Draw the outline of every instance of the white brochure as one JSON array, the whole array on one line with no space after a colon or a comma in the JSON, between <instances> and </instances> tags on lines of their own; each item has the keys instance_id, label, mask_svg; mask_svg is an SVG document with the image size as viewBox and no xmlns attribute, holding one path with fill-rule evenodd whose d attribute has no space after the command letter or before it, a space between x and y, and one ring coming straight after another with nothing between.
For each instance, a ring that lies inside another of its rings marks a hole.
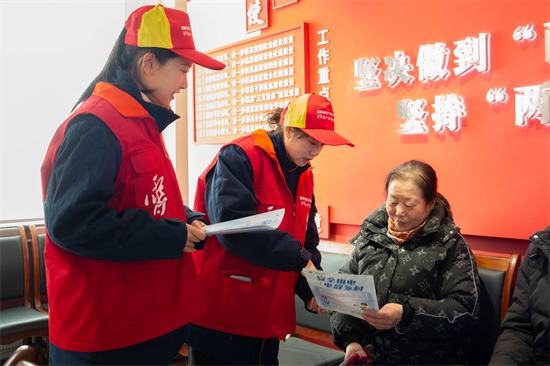
<instances>
[{"instance_id":1,"label":"white brochure","mask_svg":"<svg viewBox=\"0 0 550 366\"><path fill-rule=\"evenodd\" d=\"M373 277L369 275L355 275L335 273L321 271L308 269L304 269L305 276L318 304L321 308L354 316L362 319L361 315L365 309L374 310L379 310Z\"/></svg>"},{"instance_id":2,"label":"white brochure","mask_svg":"<svg viewBox=\"0 0 550 366\"><path fill-rule=\"evenodd\" d=\"M285 209L280 209L273 211L224 222L216 224L209 225L205 227L205 231L206 235L215 235L237 233L258 231L265 230L272 230L277 229L283 220Z\"/></svg>"}]
</instances>

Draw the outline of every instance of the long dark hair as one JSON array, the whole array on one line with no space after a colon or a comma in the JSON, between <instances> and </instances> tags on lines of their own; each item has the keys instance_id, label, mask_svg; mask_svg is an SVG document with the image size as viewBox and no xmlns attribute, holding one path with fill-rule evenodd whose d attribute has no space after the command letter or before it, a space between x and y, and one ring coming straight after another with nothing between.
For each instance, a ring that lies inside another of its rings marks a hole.
<instances>
[{"instance_id":1,"label":"long dark hair","mask_svg":"<svg viewBox=\"0 0 550 366\"><path fill-rule=\"evenodd\" d=\"M136 82L141 91L146 94L152 93L156 90L150 89L146 89L142 83L139 71L143 61L140 57L149 52L153 53L161 66L171 59L178 57L178 55L167 49L151 47L139 47L128 45L124 43L125 37L127 32L124 26L102 70L89 85L77 101L72 110L73 110L82 102L89 98L98 82L110 82L118 69L119 68L127 72Z\"/></svg>"},{"instance_id":2,"label":"long dark hair","mask_svg":"<svg viewBox=\"0 0 550 366\"><path fill-rule=\"evenodd\" d=\"M411 160L401 164L388 173L385 184L385 194L387 197L389 186L392 181L397 179L406 182L411 181L419 188L426 203L431 203L436 199L441 202L450 213L452 219L452 213L450 204L445 197L438 192L437 187L437 176L435 170L428 164L424 162L416 160Z\"/></svg>"}]
</instances>

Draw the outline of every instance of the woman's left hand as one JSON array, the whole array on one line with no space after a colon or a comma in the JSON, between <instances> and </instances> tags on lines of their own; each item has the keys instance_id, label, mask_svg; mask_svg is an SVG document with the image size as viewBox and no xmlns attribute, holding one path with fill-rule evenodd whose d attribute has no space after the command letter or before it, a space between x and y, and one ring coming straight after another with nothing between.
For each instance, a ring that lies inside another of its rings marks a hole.
<instances>
[{"instance_id":1,"label":"woman's left hand","mask_svg":"<svg viewBox=\"0 0 550 366\"><path fill-rule=\"evenodd\" d=\"M308 301L307 306L308 310L313 311L318 313L318 315L322 315L328 313L328 311L327 309L323 309L320 307L319 307L315 297L313 297Z\"/></svg>"},{"instance_id":2,"label":"woman's left hand","mask_svg":"<svg viewBox=\"0 0 550 366\"><path fill-rule=\"evenodd\" d=\"M201 230L202 230L202 227L207 226L205 223L200 220L195 220L190 224L193 226Z\"/></svg>"},{"instance_id":3,"label":"woman's left hand","mask_svg":"<svg viewBox=\"0 0 550 366\"><path fill-rule=\"evenodd\" d=\"M382 307L379 311L369 310L365 310L362 315L362 318L374 327L379 330L386 330L390 329L399 324L401 320L403 311L403 306L399 304L393 303L388 303Z\"/></svg>"}]
</instances>

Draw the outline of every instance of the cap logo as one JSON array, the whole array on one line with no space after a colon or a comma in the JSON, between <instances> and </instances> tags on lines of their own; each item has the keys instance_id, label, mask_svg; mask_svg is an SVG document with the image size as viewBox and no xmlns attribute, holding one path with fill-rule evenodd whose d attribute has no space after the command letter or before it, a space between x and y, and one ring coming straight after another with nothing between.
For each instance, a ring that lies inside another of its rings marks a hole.
<instances>
[{"instance_id":1,"label":"cap logo","mask_svg":"<svg viewBox=\"0 0 550 366\"><path fill-rule=\"evenodd\" d=\"M191 28L190 26L181 26L183 36L187 36L192 37L192 33Z\"/></svg>"},{"instance_id":2,"label":"cap logo","mask_svg":"<svg viewBox=\"0 0 550 366\"><path fill-rule=\"evenodd\" d=\"M334 122L334 115L332 112L323 110L317 110L317 118L322 119L326 119L331 121Z\"/></svg>"}]
</instances>

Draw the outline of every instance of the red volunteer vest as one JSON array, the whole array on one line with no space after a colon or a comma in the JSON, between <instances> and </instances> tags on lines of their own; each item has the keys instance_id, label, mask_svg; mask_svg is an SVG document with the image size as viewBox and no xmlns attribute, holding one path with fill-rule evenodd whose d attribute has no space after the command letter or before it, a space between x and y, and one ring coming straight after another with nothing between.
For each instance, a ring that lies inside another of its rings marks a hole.
<instances>
[{"instance_id":1,"label":"red volunteer vest","mask_svg":"<svg viewBox=\"0 0 550 366\"><path fill-rule=\"evenodd\" d=\"M73 254L56 245L46 233L45 260L49 302L49 329L51 341L60 348L71 351L90 352L122 348L160 336L186 324L206 310L198 286L195 266L192 256L186 253L179 260L153 260L134 262L117 262L91 259ZM148 211L155 219L174 218L185 220L185 211L174 171L155 121L135 99L114 86L99 82L89 100L85 102L58 128L50 144L41 171L44 202L58 148L63 140L67 124L78 114L90 113L100 118L114 133L122 147L122 159L115 185L115 193L108 205L120 212L128 208L138 208Z\"/></svg>"},{"instance_id":2,"label":"red volunteer vest","mask_svg":"<svg viewBox=\"0 0 550 366\"><path fill-rule=\"evenodd\" d=\"M226 251L215 236L209 236L204 250L193 252L199 279L199 286L208 307L208 311L192 323L211 329L247 336L263 338L279 337L293 332L295 328L295 287L298 273L272 270L256 266L245 260ZM242 147L250 160L254 173L253 183L258 203L256 213L285 208L285 216L279 229L287 232L304 244L311 204L313 189L313 175L310 168L300 176L295 203L287 185L276 157L272 142L264 130L257 130L250 135L238 139L230 143ZM207 212L205 202L205 177L217 162L217 156L199 178L195 199L195 211ZM254 282L245 282L229 277L232 275L243 275L251 278Z\"/></svg>"}]
</instances>

